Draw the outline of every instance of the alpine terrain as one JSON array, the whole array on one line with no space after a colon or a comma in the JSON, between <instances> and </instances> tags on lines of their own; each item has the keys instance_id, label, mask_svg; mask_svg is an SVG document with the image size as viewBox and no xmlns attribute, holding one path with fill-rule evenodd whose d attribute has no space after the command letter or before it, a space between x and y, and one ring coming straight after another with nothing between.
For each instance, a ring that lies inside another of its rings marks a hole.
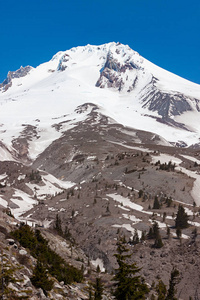
<instances>
[{"instance_id":1,"label":"alpine terrain","mask_svg":"<svg viewBox=\"0 0 200 300\"><path fill-rule=\"evenodd\" d=\"M174 270L178 270L178 279L174 282L177 299L200 299L200 121L200 86L177 76L153 64L126 45L114 42L98 46L89 45L59 52L49 61L34 68L30 66L22 67L14 72L8 72L8 76L0 85L0 204L1 212L0 237L2 262L1 266L2 274L12 265L12 275L5 281L5 275L1 275L2 281L2 293L8 292L4 297L11 300L11 293L20 299L89 299L101 279L103 285L103 299L119 299L113 291L116 287L113 276L118 268L116 250L121 239L132 255L129 261L136 264L140 269L139 273L149 288L144 297L131 299L169 299L170 279ZM69 279L59 277L55 270L42 257L42 264L46 267L51 283L45 285L36 284L35 276L41 257L31 243L25 241L28 236L35 243L44 243L72 267L76 268L76 276Z\"/></svg>"}]
</instances>

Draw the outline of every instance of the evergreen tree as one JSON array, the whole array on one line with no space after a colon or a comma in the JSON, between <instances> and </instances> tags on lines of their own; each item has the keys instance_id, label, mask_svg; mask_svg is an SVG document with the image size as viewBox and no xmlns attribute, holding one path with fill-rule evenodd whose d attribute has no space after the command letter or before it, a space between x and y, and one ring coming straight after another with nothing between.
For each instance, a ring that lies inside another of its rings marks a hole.
<instances>
[{"instance_id":1,"label":"evergreen tree","mask_svg":"<svg viewBox=\"0 0 200 300\"><path fill-rule=\"evenodd\" d=\"M93 283L89 282L88 295L88 297L89 295L88 300L93 300L93 291L92 284Z\"/></svg>"},{"instance_id":2,"label":"evergreen tree","mask_svg":"<svg viewBox=\"0 0 200 300\"><path fill-rule=\"evenodd\" d=\"M161 248L163 245L162 239L160 233L158 224L155 220L152 227L152 228L149 229L148 238L151 239L155 239L155 241L153 247L157 248Z\"/></svg>"},{"instance_id":3,"label":"evergreen tree","mask_svg":"<svg viewBox=\"0 0 200 300\"><path fill-rule=\"evenodd\" d=\"M153 205L153 209L160 209L160 204L157 196L155 196Z\"/></svg>"},{"instance_id":4,"label":"evergreen tree","mask_svg":"<svg viewBox=\"0 0 200 300\"><path fill-rule=\"evenodd\" d=\"M55 223L55 227L54 227L58 234L62 236L63 234L61 223L61 220L58 214L57 213Z\"/></svg>"},{"instance_id":5,"label":"evergreen tree","mask_svg":"<svg viewBox=\"0 0 200 300\"><path fill-rule=\"evenodd\" d=\"M38 261L36 266L33 272L33 275L31 279L32 284L37 288L42 288L42 289L46 296L47 295L47 291L51 290L53 286L53 281L48 279L46 268L42 265L42 263Z\"/></svg>"},{"instance_id":6,"label":"evergreen tree","mask_svg":"<svg viewBox=\"0 0 200 300\"><path fill-rule=\"evenodd\" d=\"M188 221L188 216L186 212L185 211L184 207L181 205L179 205L177 215L175 221L175 227L178 228L183 229L188 227L189 226Z\"/></svg>"},{"instance_id":7,"label":"evergreen tree","mask_svg":"<svg viewBox=\"0 0 200 300\"><path fill-rule=\"evenodd\" d=\"M176 291L175 287L176 285L179 281L179 272L178 270L173 268L173 270L172 270L169 283L169 287L167 295L166 300L177 300L177 298L175 296Z\"/></svg>"},{"instance_id":8,"label":"evergreen tree","mask_svg":"<svg viewBox=\"0 0 200 300\"><path fill-rule=\"evenodd\" d=\"M156 222L154 222L153 227L153 232L155 240L154 245L152 245L156 248L160 248L163 247L163 244L159 229L158 223Z\"/></svg>"},{"instance_id":9,"label":"evergreen tree","mask_svg":"<svg viewBox=\"0 0 200 300\"><path fill-rule=\"evenodd\" d=\"M103 286L101 280L101 278L96 278L96 281L94 285L93 284L94 292L94 300L100 300L102 299L103 291Z\"/></svg>"},{"instance_id":10,"label":"evergreen tree","mask_svg":"<svg viewBox=\"0 0 200 300\"><path fill-rule=\"evenodd\" d=\"M167 232L168 240L170 237L170 228L171 227L167 226Z\"/></svg>"},{"instance_id":11,"label":"evergreen tree","mask_svg":"<svg viewBox=\"0 0 200 300\"><path fill-rule=\"evenodd\" d=\"M131 259L131 254L128 254L129 251L125 245L124 241L123 243L123 238L120 238L117 243L117 254L114 255L116 258L119 266L113 279L116 283L115 282L116 288L114 295L117 300L123 300L146 299L145 295L149 292L148 288L143 279L138 273L141 269L137 267L135 263L128 263L127 260Z\"/></svg>"},{"instance_id":12,"label":"evergreen tree","mask_svg":"<svg viewBox=\"0 0 200 300\"><path fill-rule=\"evenodd\" d=\"M158 284L156 286L156 292L158 293L158 297L157 300L165 300L165 298L167 291L166 287L162 280L159 280Z\"/></svg>"}]
</instances>

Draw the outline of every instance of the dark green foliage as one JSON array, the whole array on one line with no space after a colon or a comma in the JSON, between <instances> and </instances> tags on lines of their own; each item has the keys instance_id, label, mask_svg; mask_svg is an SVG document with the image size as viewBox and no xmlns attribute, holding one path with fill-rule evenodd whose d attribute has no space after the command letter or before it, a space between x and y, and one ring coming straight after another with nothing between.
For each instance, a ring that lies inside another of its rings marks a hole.
<instances>
[{"instance_id":1,"label":"dark green foliage","mask_svg":"<svg viewBox=\"0 0 200 300\"><path fill-rule=\"evenodd\" d=\"M10 262L10 257L6 255L1 252L1 254L0 261L1 259L0 266L0 299L16 299L14 300L21 299L21 297L19 296L17 296L17 292L10 286L8 285L11 283L16 283L20 285L20 279L17 279L15 275L15 272L20 269L19 268L13 265L11 261ZM27 299L26 295L23 299Z\"/></svg>"},{"instance_id":2,"label":"dark green foliage","mask_svg":"<svg viewBox=\"0 0 200 300\"><path fill-rule=\"evenodd\" d=\"M171 207L172 203L172 201L171 197L169 198L167 197L166 201L165 201L167 205L167 207Z\"/></svg>"},{"instance_id":3,"label":"dark green foliage","mask_svg":"<svg viewBox=\"0 0 200 300\"><path fill-rule=\"evenodd\" d=\"M99 265L97 265L96 272L99 273L101 272Z\"/></svg>"},{"instance_id":4,"label":"dark green foliage","mask_svg":"<svg viewBox=\"0 0 200 300\"><path fill-rule=\"evenodd\" d=\"M188 221L188 216L186 212L185 211L184 207L181 205L179 205L177 215L175 221L175 227L178 228L183 229L188 227L189 226Z\"/></svg>"},{"instance_id":5,"label":"dark green foliage","mask_svg":"<svg viewBox=\"0 0 200 300\"><path fill-rule=\"evenodd\" d=\"M89 283L88 294L89 298L88 296L88 300L93 300L93 288L91 283Z\"/></svg>"},{"instance_id":6,"label":"dark green foliage","mask_svg":"<svg viewBox=\"0 0 200 300\"><path fill-rule=\"evenodd\" d=\"M117 254L114 255L116 258L119 266L113 279L115 282L116 289L114 293L115 298L118 300L123 300L146 299L145 295L149 292L148 288L143 279L138 273L141 269L137 267L135 263L130 263L126 262L130 259L131 255L132 254L128 254L128 250L125 245L123 238L120 238L117 243Z\"/></svg>"},{"instance_id":7,"label":"dark green foliage","mask_svg":"<svg viewBox=\"0 0 200 300\"><path fill-rule=\"evenodd\" d=\"M50 291L52 289L53 285L53 280L49 280L48 277L47 271L46 269L41 262L38 261L36 266L33 272L33 275L31 279L32 284L37 288L42 288L43 292L44 290L45 295L47 295L47 291Z\"/></svg>"},{"instance_id":8,"label":"dark green foliage","mask_svg":"<svg viewBox=\"0 0 200 300\"><path fill-rule=\"evenodd\" d=\"M138 196L140 199L143 195L143 190L140 189L138 195Z\"/></svg>"},{"instance_id":9,"label":"dark green foliage","mask_svg":"<svg viewBox=\"0 0 200 300\"><path fill-rule=\"evenodd\" d=\"M167 291L166 287L162 280L159 280L158 284L156 286L156 291L158 295L158 296L157 300L165 300L165 298Z\"/></svg>"},{"instance_id":10,"label":"dark green foliage","mask_svg":"<svg viewBox=\"0 0 200 300\"><path fill-rule=\"evenodd\" d=\"M67 226L65 226L65 230L63 234L63 237L67 240L71 242L73 245L75 242L75 241L71 234L71 233Z\"/></svg>"},{"instance_id":11,"label":"dark green foliage","mask_svg":"<svg viewBox=\"0 0 200 300\"><path fill-rule=\"evenodd\" d=\"M61 220L58 214L57 213L56 218L54 228L58 234L64 238L69 241L73 244L75 243L75 242L70 232L70 231L67 226L65 226L65 230L63 231L62 227Z\"/></svg>"},{"instance_id":12,"label":"dark green foliage","mask_svg":"<svg viewBox=\"0 0 200 300\"><path fill-rule=\"evenodd\" d=\"M72 283L74 281L79 282L83 280L83 275L81 271L70 265L66 263L64 259L63 259L57 254L48 246L48 242L43 238L39 230L33 231L31 229L28 225L23 225L18 229L11 233L19 242L22 246L29 249L32 256L39 260L39 261L48 271L51 275L56 277L58 281L62 281L66 284Z\"/></svg>"},{"instance_id":13,"label":"dark green foliage","mask_svg":"<svg viewBox=\"0 0 200 300\"><path fill-rule=\"evenodd\" d=\"M169 161L167 165L167 163L159 164L157 162L157 165L159 165L160 170L170 171L174 171L175 167L175 162L173 165L171 161Z\"/></svg>"},{"instance_id":14,"label":"dark green foliage","mask_svg":"<svg viewBox=\"0 0 200 300\"><path fill-rule=\"evenodd\" d=\"M62 236L63 234L61 223L61 220L58 214L57 213L56 218L54 229L57 231L58 234Z\"/></svg>"},{"instance_id":15,"label":"dark green foliage","mask_svg":"<svg viewBox=\"0 0 200 300\"><path fill-rule=\"evenodd\" d=\"M176 269L174 267L171 273L169 284L168 292L167 293L167 297L164 299L169 300L177 300L177 298L175 296L176 291L175 287L179 281L179 271Z\"/></svg>"},{"instance_id":16,"label":"dark green foliage","mask_svg":"<svg viewBox=\"0 0 200 300\"><path fill-rule=\"evenodd\" d=\"M161 236L159 236L155 239L154 248L162 248L163 246L163 244Z\"/></svg>"},{"instance_id":17,"label":"dark green foliage","mask_svg":"<svg viewBox=\"0 0 200 300\"><path fill-rule=\"evenodd\" d=\"M30 181L36 181L34 182L39 183L42 179L39 173L39 171L33 171L33 169L30 175L29 173L29 177Z\"/></svg>"},{"instance_id":18,"label":"dark green foliage","mask_svg":"<svg viewBox=\"0 0 200 300\"><path fill-rule=\"evenodd\" d=\"M103 286L100 278L96 278L96 281L94 285L93 283L94 293L94 300L100 300L102 299L103 291Z\"/></svg>"},{"instance_id":19,"label":"dark green foliage","mask_svg":"<svg viewBox=\"0 0 200 300\"><path fill-rule=\"evenodd\" d=\"M164 223L167 215L165 211L163 214L163 221Z\"/></svg>"},{"instance_id":20,"label":"dark green foliage","mask_svg":"<svg viewBox=\"0 0 200 300\"><path fill-rule=\"evenodd\" d=\"M155 239L155 241L153 247L155 248L159 248L163 247L163 244L162 239L160 235L159 227L157 222L154 221L152 228L149 229L148 238L151 239Z\"/></svg>"},{"instance_id":21,"label":"dark green foliage","mask_svg":"<svg viewBox=\"0 0 200 300\"><path fill-rule=\"evenodd\" d=\"M155 196L153 205L153 209L160 209L160 204L157 196Z\"/></svg>"}]
</instances>

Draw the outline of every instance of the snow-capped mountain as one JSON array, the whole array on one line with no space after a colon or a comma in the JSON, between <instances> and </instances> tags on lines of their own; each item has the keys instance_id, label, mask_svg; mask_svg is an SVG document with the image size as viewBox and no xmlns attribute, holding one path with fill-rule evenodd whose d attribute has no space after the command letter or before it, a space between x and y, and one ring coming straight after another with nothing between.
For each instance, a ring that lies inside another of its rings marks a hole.
<instances>
[{"instance_id":1,"label":"snow-capped mountain","mask_svg":"<svg viewBox=\"0 0 200 300\"><path fill-rule=\"evenodd\" d=\"M99 115L108 117L109 122L122 124L129 127L158 134L170 143L181 143L187 146L199 143L200 133L199 117L200 105L200 86L177 76L156 66L142 57L128 46L117 43L109 43L99 46L92 46L78 47L62 52L58 52L50 61L33 68L29 66L20 69L15 72L9 72L8 76L0 86L0 97L1 109L0 113L1 133L1 157L5 159L11 156L15 158L20 152L20 157L27 156L33 160L41 153L55 140L61 137L64 132L86 119L91 111L91 106L81 109L79 108L87 103L95 105Z\"/></svg>"},{"instance_id":2,"label":"snow-capped mountain","mask_svg":"<svg viewBox=\"0 0 200 300\"><path fill-rule=\"evenodd\" d=\"M127 46L117 43L111 43L98 46L87 45L56 53L50 61L33 68L29 66L10 73L0 86L0 214L12 216L33 226L43 226L42 230L50 239L49 244L66 258L66 252L61 249L67 249L71 258L82 269L85 256L85 267L91 269L88 263L94 264L96 270L98 264L102 271L112 272L116 265L115 257L117 236L124 235L130 247L134 246L134 259L141 270L141 274L151 287L160 277L165 285L170 276L172 264L180 270L181 281L177 289L179 296L187 298L194 297L199 293L199 269L200 217L199 213L200 199L200 127L199 123L200 109L200 86L179 77L154 65ZM158 250L150 237L136 245L135 241L147 234L156 220L159 227L164 246ZM183 229L179 240L174 224L180 204L183 205L188 216L189 227ZM70 245L68 249L64 240L55 238L55 221L58 215ZM81 249L77 257L71 244L78 245ZM7 235L3 224L11 225L3 222L1 226L1 234ZM103 276L110 286L110 278L106 272ZM6 243L4 247L9 253L10 249ZM159 202L159 207L155 205L156 198ZM55 286L58 291L58 282Z\"/></svg>"}]
</instances>

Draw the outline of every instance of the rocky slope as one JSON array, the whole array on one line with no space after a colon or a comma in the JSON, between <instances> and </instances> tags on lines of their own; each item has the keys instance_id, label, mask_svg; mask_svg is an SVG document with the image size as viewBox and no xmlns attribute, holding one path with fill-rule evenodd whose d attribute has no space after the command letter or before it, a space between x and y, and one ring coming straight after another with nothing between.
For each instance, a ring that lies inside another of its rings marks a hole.
<instances>
[{"instance_id":1,"label":"rocky slope","mask_svg":"<svg viewBox=\"0 0 200 300\"><path fill-rule=\"evenodd\" d=\"M121 235L125 236L129 248L134 254L132 258L142 268L141 273L151 288L150 294L156 294L155 286L160 278L168 288L170 273L174 266L180 271L180 281L177 287L177 295L179 299L188 299L200 296L199 271L199 249L200 161L199 143L200 133L198 123L199 115L200 87L163 70L147 61L129 47L119 44L112 43L99 46L85 46L58 53L48 62L35 68L23 68L9 75L7 80L1 86L0 100L1 104L0 116L1 120L0 129L1 134L0 149L0 209L10 211L19 221L23 221L34 227L39 227L51 246L55 250L70 263L80 268L82 263L86 271L91 264L91 281L97 275L94 271L99 264L106 288L107 300L112 286L111 279L113 270L117 267L115 258L117 238ZM60 299L61 296L70 299L87 298L87 271L86 282L82 284L68 287L57 282L48 299ZM11 261L10 253L18 257L19 248L8 247L7 237L12 227L12 219L5 219L6 214L1 214L1 242L6 256ZM175 225L176 216L180 203L184 207L189 219L189 227L182 229L181 235L177 236ZM154 247L154 240L146 236L156 220L164 246L158 249ZM67 229L69 241L65 241L55 233L54 229L56 217L60 218L62 230ZM28 280L26 288L30 287L31 299L41 299L44 295L37 296L37 291ZM24 275L31 274L34 260L29 254L29 259L32 263L27 270L23 270ZM76 243L71 255L70 244L72 240ZM17 287L19 293L23 293L24 288L23 284ZM139 243L132 243L138 234ZM155 207L155 198L160 205ZM13 264L21 263L13 260ZM66 290L66 296L61 294Z\"/></svg>"}]
</instances>

